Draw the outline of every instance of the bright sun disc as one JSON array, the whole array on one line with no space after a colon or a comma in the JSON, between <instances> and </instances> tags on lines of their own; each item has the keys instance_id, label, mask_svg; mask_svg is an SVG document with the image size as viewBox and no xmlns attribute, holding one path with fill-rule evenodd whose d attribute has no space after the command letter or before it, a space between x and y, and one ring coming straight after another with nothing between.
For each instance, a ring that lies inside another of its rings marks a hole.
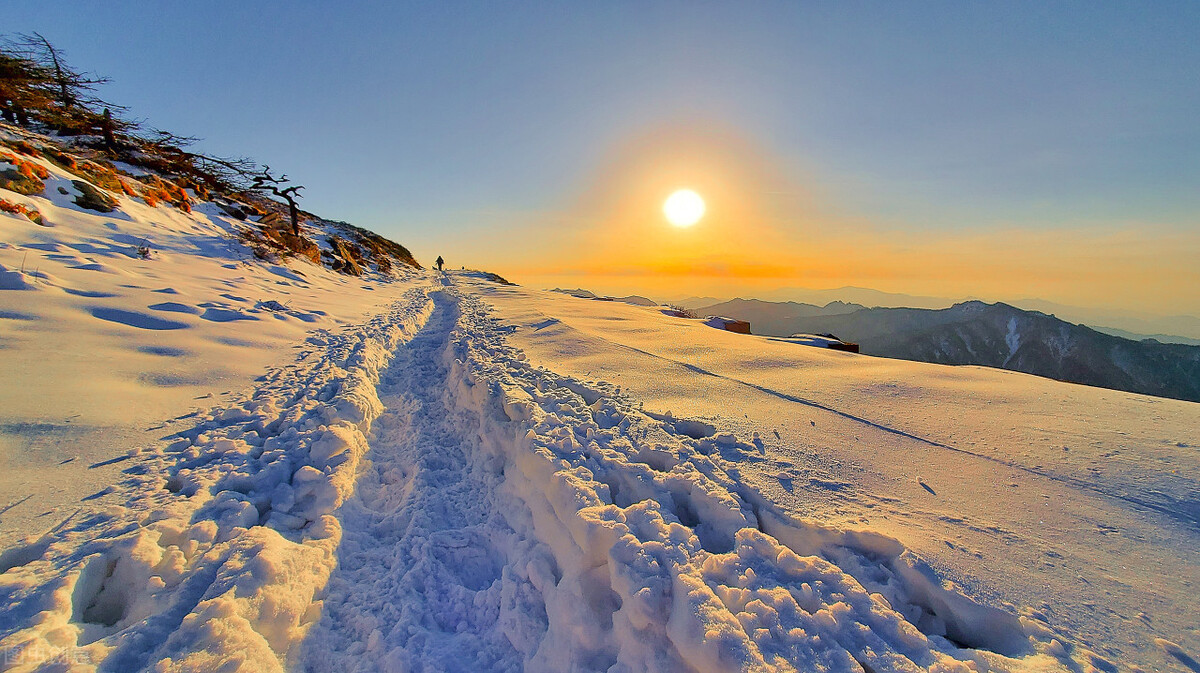
<instances>
[{"instance_id":1,"label":"bright sun disc","mask_svg":"<svg viewBox=\"0 0 1200 673\"><path fill-rule=\"evenodd\" d=\"M687 227L693 225L704 215L706 207L704 201L696 192L689 189L683 189L675 192L668 197L663 206L663 211L668 221L672 224L679 227Z\"/></svg>"}]
</instances>

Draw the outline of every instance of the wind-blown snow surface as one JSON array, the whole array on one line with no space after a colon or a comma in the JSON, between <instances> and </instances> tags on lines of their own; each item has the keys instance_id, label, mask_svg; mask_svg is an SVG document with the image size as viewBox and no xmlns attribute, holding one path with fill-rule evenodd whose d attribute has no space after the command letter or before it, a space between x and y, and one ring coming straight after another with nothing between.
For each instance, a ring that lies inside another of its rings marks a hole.
<instances>
[{"instance_id":1,"label":"wind-blown snow surface","mask_svg":"<svg viewBox=\"0 0 1200 673\"><path fill-rule=\"evenodd\" d=\"M132 447L151 444L164 434L163 427L187 423L185 416L245 394L268 366L289 362L296 344L312 329L336 329L374 314L396 297L384 297L392 281L373 272L359 279L299 261L287 265L259 262L237 238L237 229L254 225L233 219L213 203L197 200L190 214L164 204L156 208L122 194L110 194L118 207L108 214L82 209L72 201L73 175L41 158L25 157L50 172L44 196L27 196L0 189L0 197L40 210L48 226L38 226L23 217L0 212L0 369L5 373L0 396L0 546L13 543L20 534L46 529L51 519L67 515L80 494L98 494L118 479L125 464L109 461ZM308 235L323 242L320 230L304 225ZM148 259L137 253L144 245Z\"/></svg>"},{"instance_id":2,"label":"wind-blown snow surface","mask_svg":"<svg viewBox=\"0 0 1200 673\"><path fill-rule=\"evenodd\" d=\"M247 402L210 412L193 430L130 470L128 507L82 512L33 543L5 553L3 646L17 662L65 647L74 662L96 662L105 670L272 670L280 668L556 670L956 670L1045 668L1067 653L1044 624L977 603L938 581L933 570L886 535L821 527L789 517L740 482L735 467L719 458L719 447L741 444L730 434L693 439L668 420L642 413L606 385L592 387L529 365L478 299L448 287L412 290L387 313L339 337L312 336L299 363L272 374Z\"/></svg>"},{"instance_id":3,"label":"wind-blown snow surface","mask_svg":"<svg viewBox=\"0 0 1200 673\"><path fill-rule=\"evenodd\" d=\"M0 664L5 670L196 671L347 670L812 671L1195 669L1197 652L1197 439L1200 405L1073 386L1017 374L869 358L721 331L648 308L499 286L467 274L421 274L356 293L325 271L301 263L293 270L237 265L224 271L246 284L304 268L308 285L283 290L367 316L295 334L286 358L253 348L242 362L225 352L231 394L171 424L163 441L110 442L95 465L113 470L109 486L97 493L66 486L46 502L75 505L43 523L46 530L0 552ZM74 302L102 282L50 275L3 308L45 321L56 315L81 332L57 342L69 352L90 348L122 364L118 348L200 348L196 334L228 338L230 324L174 318L187 329L98 332ZM170 273L198 298L221 286L220 255L191 250L174 267L106 257L142 286L146 274ZM13 230L40 245L68 246L105 218L51 210L57 230ZM57 478L49 460L2 494L13 502ZM157 314L137 308L145 288L119 288L105 315ZM152 399L144 389L111 386L108 414ZM90 392L59 382L43 413L90 398ZM43 342L16 329L7 356L39 357ZM255 365L270 369L255 382L242 372Z\"/></svg>"}]
</instances>

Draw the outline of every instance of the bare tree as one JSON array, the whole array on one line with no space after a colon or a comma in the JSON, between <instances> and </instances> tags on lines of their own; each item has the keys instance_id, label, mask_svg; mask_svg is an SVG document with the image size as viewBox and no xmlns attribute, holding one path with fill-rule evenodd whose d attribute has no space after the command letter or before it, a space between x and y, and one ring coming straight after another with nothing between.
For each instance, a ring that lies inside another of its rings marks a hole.
<instances>
[{"instance_id":1,"label":"bare tree","mask_svg":"<svg viewBox=\"0 0 1200 673\"><path fill-rule=\"evenodd\" d=\"M0 114L6 122L27 126L29 122L29 111L44 108L53 101L52 92L49 87L50 73L34 62L7 48L0 46Z\"/></svg>"},{"instance_id":2,"label":"bare tree","mask_svg":"<svg viewBox=\"0 0 1200 673\"><path fill-rule=\"evenodd\" d=\"M26 46L31 53L32 59L50 71L58 91L57 100L66 112L81 104L86 108L95 103L103 103L90 95L95 89L97 85L106 83L110 80L104 77L92 76L77 71L66 62L63 52L38 32L19 35L20 42Z\"/></svg>"},{"instance_id":3,"label":"bare tree","mask_svg":"<svg viewBox=\"0 0 1200 673\"><path fill-rule=\"evenodd\" d=\"M268 191L276 196L284 199L289 207L289 213L292 229L294 236L300 236L299 211L296 201L300 191L305 187L298 185L283 186L289 182L287 175L281 175L277 177L271 175L269 166L264 166L260 173L252 177L250 189L261 191Z\"/></svg>"},{"instance_id":4,"label":"bare tree","mask_svg":"<svg viewBox=\"0 0 1200 673\"><path fill-rule=\"evenodd\" d=\"M127 119L116 113L128 111L124 107L108 103L95 95L96 87L110 80L103 77L82 73L70 66L62 52L40 33L35 32L0 42L0 115L7 121L27 125L31 119L65 134L99 134L107 152L162 172L184 177L220 192L231 193L254 191L271 194L287 203L293 235L300 236L300 212L297 201L304 186L291 184L286 175L273 175L270 168L245 158L225 158L184 150L199 139L156 130L149 137L139 132L141 123Z\"/></svg>"},{"instance_id":5,"label":"bare tree","mask_svg":"<svg viewBox=\"0 0 1200 673\"><path fill-rule=\"evenodd\" d=\"M106 147L111 150L115 148L118 135L128 135L140 125L122 117L119 113L128 112L126 108L103 100L96 95L97 86L109 82L108 78L81 72L75 69L66 61L64 53L39 32L20 34L5 45L6 55L23 61L37 72L40 78L38 87L43 95L49 95L49 100L41 100L36 110L36 119L64 134L89 134L99 130L105 137ZM24 106L27 110L35 110L32 106Z\"/></svg>"},{"instance_id":6,"label":"bare tree","mask_svg":"<svg viewBox=\"0 0 1200 673\"><path fill-rule=\"evenodd\" d=\"M270 166L260 166L254 161L245 157L233 158L220 157L187 151L182 149L198 141L196 137L180 136L163 131L155 131L156 139L145 141L153 146L157 155L163 156L173 172L181 173L205 183L216 190L225 192L254 191L269 193L285 201L289 208L289 216L293 235L300 236L300 215L297 201L304 186L291 184L287 175L273 176Z\"/></svg>"}]
</instances>

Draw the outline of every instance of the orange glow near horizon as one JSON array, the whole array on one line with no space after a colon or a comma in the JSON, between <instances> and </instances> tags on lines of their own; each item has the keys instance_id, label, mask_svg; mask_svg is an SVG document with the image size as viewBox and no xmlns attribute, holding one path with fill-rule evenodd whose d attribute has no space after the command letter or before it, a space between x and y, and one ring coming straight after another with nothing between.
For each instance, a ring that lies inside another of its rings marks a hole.
<instances>
[{"instance_id":1,"label":"orange glow near horizon","mask_svg":"<svg viewBox=\"0 0 1200 673\"><path fill-rule=\"evenodd\" d=\"M614 148L575 196L559 209L481 235L472 245L482 266L519 282L588 287L593 290L665 296L702 295L735 296L790 287L822 289L856 285L891 292L944 297L1040 298L1067 304L1170 313L1200 313L1200 266L1200 234L1139 223L1107 224L949 228L893 224L888 228L840 213L812 187L817 181L729 128L677 125L635 136ZM683 184L703 198L703 226L663 226L664 196L676 193Z\"/></svg>"},{"instance_id":2,"label":"orange glow near horizon","mask_svg":"<svg viewBox=\"0 0 1200 673\"><path fill-rule=\"evenodd\" d=\"M565 242L571 267L598 269L627 268L674 275L707 274L717 267L741 268L753 265L789 266L789 260L777 252L785 248L780 234L783 224L773 216L772 196L794 190L784 179L785 172L749 142L728 130L682 126L638 136L616 148L566 211L577 223ZM680 221L666 214L675 227L662 227L664 193L673 199L684 199ZM703 226L679 226L683 222L694 223L702 214ZM680 185L687 185L691 196L681 196Z\"/></svg>"}]
</instances>

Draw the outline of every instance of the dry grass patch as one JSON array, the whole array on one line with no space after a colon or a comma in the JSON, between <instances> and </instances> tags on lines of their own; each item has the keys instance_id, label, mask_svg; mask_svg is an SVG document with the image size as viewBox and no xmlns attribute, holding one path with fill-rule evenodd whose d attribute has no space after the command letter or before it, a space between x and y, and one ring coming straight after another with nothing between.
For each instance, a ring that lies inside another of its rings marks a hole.
<instances>
[{"instance_id":1,"label":"dry grass patch","mask_svg":"<svg viewBox=\"0 0 1200 673\"><path fill-rule=\"evenodd\" d=\"M0 211L15 214L22 215L33 222L39 225L45 226L44 219L40 212L34 208L29 207L2 199L0 199Z\"/></svg>"}]
</instances>

